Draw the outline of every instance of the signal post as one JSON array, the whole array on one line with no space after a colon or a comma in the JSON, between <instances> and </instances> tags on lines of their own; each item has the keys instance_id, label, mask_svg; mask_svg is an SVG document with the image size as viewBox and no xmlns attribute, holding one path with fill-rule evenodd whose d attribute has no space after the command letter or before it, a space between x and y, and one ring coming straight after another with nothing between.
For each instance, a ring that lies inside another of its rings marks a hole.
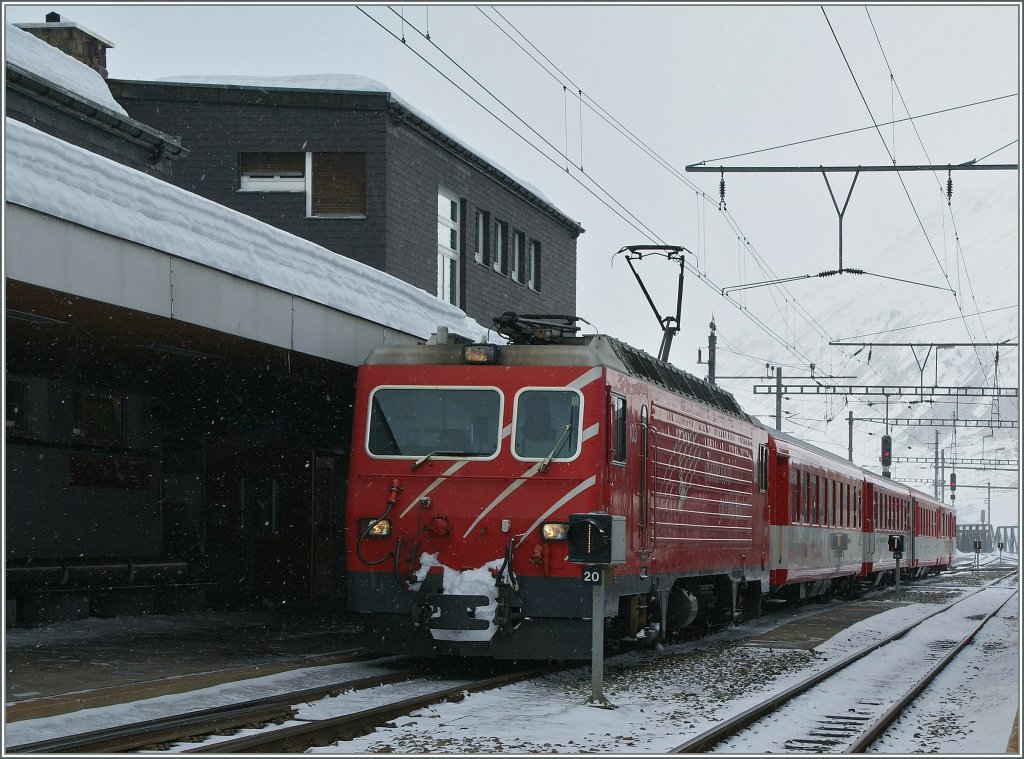
<instances>
[{"instance_id":1,"label":"signal post","mask_svg":"<svg viewBox=\"0 0 1024 759\"><path fill-rule=\"evenodd\" d=\"M625 517L601 513L586 513L582 514L570 514L567 536L568 546L568 561L582 565L582 583L592 587L592 693L586 704L610 709L617 708L603 696L604 628L605 585L610 574L610 565L625 563Z\"/></svg>"}]
</instances>

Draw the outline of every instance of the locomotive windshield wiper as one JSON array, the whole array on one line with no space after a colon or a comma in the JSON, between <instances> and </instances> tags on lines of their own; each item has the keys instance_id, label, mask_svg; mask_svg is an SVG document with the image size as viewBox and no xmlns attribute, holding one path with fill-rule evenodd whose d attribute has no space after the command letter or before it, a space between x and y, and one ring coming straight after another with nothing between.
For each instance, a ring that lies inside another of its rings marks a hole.
<instances>
[{"instance_id":1,"label":"locomotive windshield wiper","mask_svg":"<svg viewBox=\"0 0 1024 759\"><path fill-rule=\"evenodd\" d=\"M486 453L463 451L435 450L426 454L411 464L411 470L415 470L419 466L435 456L475 457L488 455Z\"/></svg>"},{"instance_id":2,"label":"locomotive windshield wiper","mask_svg":"<svg viewBox=\"0 0 1024 759\"><path fill-rule=\"evenodd\" d=\"M544 458L539 467L539 472L546 472L551 461L555 454L561 447L572 428L572 424L567 424L563 426L563 431L557 440L554 446L548 455Z\"/></svg>"}]
</instances>

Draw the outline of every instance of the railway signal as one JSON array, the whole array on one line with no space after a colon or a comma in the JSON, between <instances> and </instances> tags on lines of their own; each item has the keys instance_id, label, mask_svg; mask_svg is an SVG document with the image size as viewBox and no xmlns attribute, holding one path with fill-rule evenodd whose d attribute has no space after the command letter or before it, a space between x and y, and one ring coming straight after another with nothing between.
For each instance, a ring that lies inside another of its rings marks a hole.
<instances>
[{"instance_id":1,"label":"railway signal","mask_svg":"<svg viewBox=\"0 0 1024 759\"><path fill-rule=\"evenodd\" d=\"M892 461L892 438L888 435L883 435L881 439L881 455L880 459L883 470L883 476L888 477Z\"/></svg>"},{"instance_id":2,"label":"railway signal","mask_svg":"<svg viewBox=\"0 0 1024 759\"><path fill-rule=\"evenodd\" d=\"M582 574L583 584L592 584L592 632L591 636L592 664L592 692L587 705L605 708L616 708L603 696L604 624L604 587L608 565L625 563L625 517L601 513L570 513L566 537L568 544L568 561L584 564Z\"/></svg>"},{"instance_id":3,"label":"railway signal","mask_svg":"<svg viewBox=\"0 0 1024 759\"><path fill-rule=\"evenodd\" d=\"M895 573L895 581L896 591L900 592L900 584L901 574L899 562L903 555L904 547L904 536L899 534L890 534L888 540L888 549L891 551L896 562Z\"/></svg>"},{"instance_id":4,"label":"railway signal","mask_svg":"<svg viewBox=\"0 0 1024 759\"><path fill-rule=\"evenodd\" d=\"M950 472L950 482L949 486L951 495L950 496L952 502L956 497L955 493L957 485L956 476L956 472Z\"/></svg>"},{"instance_id":5,"label":"railway signal","mask_svg":"<svg viewBox=\"0 0 1024 759\"><path fill-rule=\"evenodd\" d=\"M625 517L599 513L587 513L585 514L570 514L567 533L568 551L569 562L593 565L605 565L625 563Z\"/></svg>"}]
</instances>

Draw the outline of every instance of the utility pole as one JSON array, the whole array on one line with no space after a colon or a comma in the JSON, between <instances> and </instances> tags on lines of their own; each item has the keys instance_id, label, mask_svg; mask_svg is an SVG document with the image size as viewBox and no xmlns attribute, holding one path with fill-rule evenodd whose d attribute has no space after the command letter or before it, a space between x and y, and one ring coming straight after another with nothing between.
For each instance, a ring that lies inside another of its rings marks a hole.
<instances>
[{"instance_id":1,"label":"utility pole","mask_svg":"<svg viewBox=\"0 0 1024 759\"><path fill-rule=\"evenodd\" d=\"M944 449L939 452L940 472L941 494L940 500L944 503L945 501L945 464Z\"/></svg>"},{"instance_id":2,"label":"utility pole","mask_svg":"<svg viewBox=\"0 0 1024 759\"><path fill-rule=\"evenodd\" d=\"M849 433L848 436L848 460L852 462L854 461L853 454L853 423L854 419L852 409L848 414Z\"/></svg>"},{"instance_id":3,"label":"utility pole","mask_svg":"<svg viewBox=\"0 0 1024 759\"><path fill-rule=\"evenodd\" d=\"M780 365L776 367L776 429L781 432L782 406L782 366Z\"/></svg>"},{"instance_id":4,"label":"utility pole","mask_svg":"<svg viewBox=\"0 0 1024 759\"><path fill-rule=\"evenodd\" d=\"M715 320L713 317L710 323L710 330L708 346L709 351L708 360L708 380L711 384L715 384L716 380L715 376L716 362L716 349L717 341Z\"/></svg>"},{"instance_id":5,"label":"utility pole","mask_svg":"<svg viewBox=\"0 0 1024 759\"><path fill-rule=\"evenodd\" d=\"M935 463L935 470L934 485L935 491L934 495L937 500L939 497L939 485L940 481L939 470L939 430L935 429L935 455L934 459Z\"/></svg>"}]
</instances>

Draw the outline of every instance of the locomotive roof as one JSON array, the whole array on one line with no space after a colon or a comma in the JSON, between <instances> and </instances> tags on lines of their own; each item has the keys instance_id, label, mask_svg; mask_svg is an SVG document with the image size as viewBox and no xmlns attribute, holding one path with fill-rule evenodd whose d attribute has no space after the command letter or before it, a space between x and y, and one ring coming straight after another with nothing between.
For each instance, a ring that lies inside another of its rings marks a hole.
<instances>
[{"instance_id":1,"label":"locomotive roof","mask_svg":"<svg viewBox=\"0 0 1024 759\"><path fill-rule=\"evenodd\" d=\"M594 334L581 336L564 336L555 341L538 344L519 344L501 345L499 363L506 366L603 366L647 381L733 416L749 422L749 418L731 393L608 335ZM406 346L383 346L374 350L366 360L367 365L463 365L462 344L443 342Z\"/></svg>"}]
</instances>

